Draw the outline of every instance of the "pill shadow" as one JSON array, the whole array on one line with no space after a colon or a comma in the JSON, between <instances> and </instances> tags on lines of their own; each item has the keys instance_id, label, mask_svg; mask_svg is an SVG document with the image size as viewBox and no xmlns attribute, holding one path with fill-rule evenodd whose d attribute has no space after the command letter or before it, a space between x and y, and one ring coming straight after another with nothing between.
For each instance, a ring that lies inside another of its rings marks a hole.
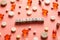
<instances>
[{"instance_id":1,"label":"pill shadow","mask_svg":"<svg viewBox=\"0 0 60 40\"><path fill-rule=\"evenodd\" d=\"M16 22L15 25L24 25L35 24L33 25L37 24L42 25L45 23L43 22L41 22L37 21L39 22L21 22L23 23L19 22Z\"/></svg>"}]
</instances>

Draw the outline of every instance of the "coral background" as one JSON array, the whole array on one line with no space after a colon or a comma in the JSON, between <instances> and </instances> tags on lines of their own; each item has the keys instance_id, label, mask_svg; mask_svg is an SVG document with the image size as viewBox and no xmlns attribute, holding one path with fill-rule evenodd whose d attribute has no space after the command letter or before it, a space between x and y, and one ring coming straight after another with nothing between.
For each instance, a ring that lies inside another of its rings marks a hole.
<instances>
[{"instance_id":1,"label":"coral background","mask_svg":"<svg viewBox=\"0 0 60 40\"><path fill-rule=\"evenodd\" d=\"M31 31L30 31L28 36L28 40L33 40L34 35L33 37L33 31L36 30L36 32L37 30L36 35L39 39L40 40L41 40L40 36L43 31L44 33L44 28L47 27L49 28L48 33L48 40L53 40L52 37L52 30L55 29L56 29L56 23L59 22L60 22L60 17L59 17L57 12L60 11L60 2L59 4L60 0L58 1L59 7L58 5L58 10L51 10L52 4L54 1L55 3L55 0L51 0L51 2L49 6L45 6L44 2L42 2L42 6L39 6L38 4L38 0L32 0L32 5L30 9L32 12L32 7L36 6L38 8L37 12L33 12L31 16L27 16L26 13L27 11L25 9L27 5L27 0L20 0L18 3L16 0L15 4L16 2L16 9L14 11L14 17L13 18L9 18L8 15L9 14L5 12L7 8L10 12L11 5L10 0L6 0L8 4L7 5L7 6L3 8L1 6L0 9L0 13L4 14L4 18L1 22L0 20L0 31L1 33L0 40L4 40L4 36L7 34L11 34L12 36L11 35L11 40L16 40L16 35L19 35L17 34L21 35L23 33L21 32L24 28L28 28L30 25L32 27ZM21 25L19 26L15 25L15 20L18 18L34 18L32 17L37 17L42 18L40 17L44 18L44 24L43 25L39 24L31 24ZM48 11L48 16L44 17L43 15L42 17L42 10L41 12L42 8L49 10ZM4 21L7 22L7 26L4 28L1 27L1 23ZM11 29L12 27L16 27L17 28L16 33L11 33ZM56 20L53 22L50 21L50 17L52 16L55 16ZM57 32L57 38L60 37L60 30L59 32L60 28ZM22 14L18 15L18 11L22 12L20 13ZM18 9L19 5L21 5L21 6L20 10L19 7ZM23 40L25 39L21 37L21 40ZM0 1L1 3L1 0ZM56 38L56 40L57 40L57 39Z\"/></svg>"}]
</instances>

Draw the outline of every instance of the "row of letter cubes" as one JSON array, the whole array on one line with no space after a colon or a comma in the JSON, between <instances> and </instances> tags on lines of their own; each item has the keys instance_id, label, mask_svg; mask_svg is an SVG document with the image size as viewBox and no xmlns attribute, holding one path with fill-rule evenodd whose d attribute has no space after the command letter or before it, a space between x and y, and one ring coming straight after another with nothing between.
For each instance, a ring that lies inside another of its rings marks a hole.
<instances>
[{"instance_id":1,"label":"row of letter cubes","mask_svg":"<svg viewBox=\"0 0 60 40\"><path fill-rule=\"evenodd\" d=\"M43 24L44 23L44 19L42 18L25 18L27 19L23 18L25 19L16 19L15 23L18 24L19 24L23 23L21 24L26 23L35 23L35 22Z\"/></svg>"}]
</instances>

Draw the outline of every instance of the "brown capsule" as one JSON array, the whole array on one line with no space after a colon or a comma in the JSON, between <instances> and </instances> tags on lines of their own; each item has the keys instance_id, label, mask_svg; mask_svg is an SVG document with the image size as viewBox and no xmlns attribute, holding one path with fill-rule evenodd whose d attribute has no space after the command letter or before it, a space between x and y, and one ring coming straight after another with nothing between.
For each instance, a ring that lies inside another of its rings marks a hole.
<instances>
[{"instance_id":1,"label":"brown capsule","mask_svg":"<svg viewBox=\"0 0 60 40\"><path fill-rule=\"evenodd\" d=\"M19 1L21 0L17 0L15 1Z\"/></svg>"},{"instance_id":2,"label":"brown capsule","mask_svg":"<svg viewBox=\"0 0 60 40\"><path fill-rule=\"evenodd\" d=\"M18 7L21 8L21 6Z\"/></svg>"},{"instance_id":3,"label":"brown capsule","mask_svg":"<svg viewBox=\"0 0 60 40\"><path fill-rule=\"evenodd\" d=\"M52 37L54 40L57 36L57 32L58 31L54 30L52 32Z\"/></svg>"},{"instance_id":4,"label":"brown capsule","mask_svg":"<svg viewBox=\"0 0 60 40\"><path fill-rule=\"evenodd\" d=\"M7 9L6 12L7 13L8 13Z\"/></svg>"},{"instance_id":5,"label":"brown capsule","mask_svg":"<svg viewBox=\"0 0 60 40\"><path fill-rule=\"evenodd\" d=\"M50 9L53 10L53 8Z\"/></svg>"},{"instance_id":6,"label":"brown capsule","mask_svg":"<svg viewBox=\"0 0 60 40\"><path fill-rule=\"evenodd\" d=\"M17 13L20 14L20 12Z\"/></svg>"},{"instance_id":7,"label":"brown capsule","mask_svg":"<svg viewBox=\"0 0 60 40\"><path fill-rule=\"evenodd\" d=\"M41 1L40 0L38 1L40 6L41 6Z\"/></svg>"},{"instance_id":8,"label":"brown capsule","mask_svg":"<svg viewBox=\"0 0 60 40\"><path fill-rule=\"evenodd\" d=\"M57 2L58 2L58 0L54 0Z\"/></svg>"},{"instance_id":9,"label":"brown capsule","mask_svg":"<svg viewBox=\"0 0 60 40\"><path fill-rule=\"evenodd\" d=\"M6 13L8 13L8 10L6 10Z\"/></svg>"},{"instance_id":10,"label":"brown capsule","mask_svg":"<svg viewBox=\"0 0 60 40\"><path fill-rule=\"evenodd\" d=\"M60 29L59 28L60 23L57 23L56 25L56 29Z\"/></svg>"},{"instance_id":11,"label":"brown capsule","mask_svg":"<svg viewBox=\"0 0 60 40\"><path fill-rule=\"evenodd\" d=\"M60 16L60 11L58 11L58 16Z\"/></svg>"},{"instance_id":12,"label":"brown capsule","mask_svg":"<svg viewBox=\"0 0 60 40\"><path fill-rule=\"evenodd\" d=\"M36 35L36 31L35 32L34 30L33 35Z\"/></svg>"}]
</instances>

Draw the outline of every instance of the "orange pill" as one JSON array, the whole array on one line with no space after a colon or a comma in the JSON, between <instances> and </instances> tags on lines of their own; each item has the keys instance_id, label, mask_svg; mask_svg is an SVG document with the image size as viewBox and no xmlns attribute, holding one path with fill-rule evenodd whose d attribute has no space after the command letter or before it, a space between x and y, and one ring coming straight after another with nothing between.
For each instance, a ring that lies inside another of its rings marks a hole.
<instances>
[{"instance_id":1,"label":"orange pill","mask_svg":"<svg viewBox=\"0 0 60 40\"><path fill-rule=\"evenodd\" d=\"M4 16L4 14L0 14L0 20L2 20Z\"/></svg>"},{"instance_id":2,"label":"orange pill","mask_svg":"<svg viewBox=\"0 0 60 40\"><path fill-rule=\"evenodd\" d=\"M54 38L56 38L57 32L54 30L53 29L52 36Z\"/></svg>"},{"instance_id":3,"label":"orange pill","mask_svg":"<svg viewBox=\"0 0 60 40\"><path fill-rule=\"evenodd\" d=\"M53 2L53 8L54 10L58 9L58 3Z\"/></svg>"},{"instance_id":4,"label":"orange pill","mask_svg":"<svg viewBox=\"0 0 60 40\"><path fill-rule=\"evenodd\" d=\"M48 10L44 9L42 9L42 14L45 16L47 16Z\"/></svg>"},{"instance_id":5,"label":"orange pill","mask_svg":"<svg viewBox=\"0 0 60 40\"><path fill-rule=\"evenodd\" d=\"M11 7L11 11L14 11L16 6L16 4L12 4Z\"/></svg>"},{"instance_id":6,"label":"orange pill","mask_svg":"<svg viewBox=\"0 0 60 40\"><path fill-rule=\"evenodd\" d=\"M32 0L28 0L27 5L30 7L32 3Z\"/></svg>"},{"instance_id":7,"label":"orange pill","mask_svg":"<svg viewBox=\"0 0 60 40\"><path fill-rule=\"evenodd\" d=\"M11 35L6 34L5 37L4 35L5 40L10 40Z\"/></svg>"},{"instance_id":8,"label":"orange pill","mask_svg":"<svg viewBox=\"0 0 60 40\"><path fill-rule=\"evenodd\" d=\"M22 32L22 34L24 38L27 37L29 30L25 29L23 29Z\"/></svg>"}]
</instances>

